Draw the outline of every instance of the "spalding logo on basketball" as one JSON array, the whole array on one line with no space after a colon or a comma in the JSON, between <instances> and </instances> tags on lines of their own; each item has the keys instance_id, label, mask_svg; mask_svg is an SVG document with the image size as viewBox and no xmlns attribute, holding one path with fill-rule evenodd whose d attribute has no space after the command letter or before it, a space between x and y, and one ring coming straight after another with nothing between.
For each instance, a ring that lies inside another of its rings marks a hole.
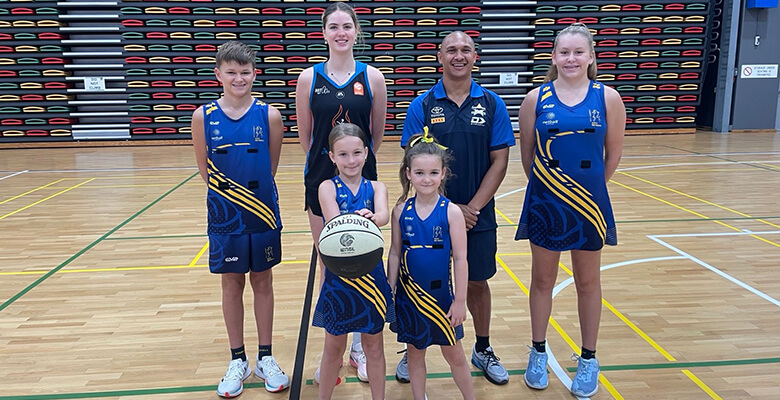
<instances>
[{"instance_id":1,"label":"spalding logo on basketball","mask_svg":"<svg viewBox=\"0 0 780 400\"><path fill-rule=\"evenodd\" d=\"M377 225L369 219L356 214L342 214L325 223L319 239L319 252L323 263L331 272L346 278L356 278L371 272L381 261L384 245L384 239Z\"/></svg>"}]
</instances>

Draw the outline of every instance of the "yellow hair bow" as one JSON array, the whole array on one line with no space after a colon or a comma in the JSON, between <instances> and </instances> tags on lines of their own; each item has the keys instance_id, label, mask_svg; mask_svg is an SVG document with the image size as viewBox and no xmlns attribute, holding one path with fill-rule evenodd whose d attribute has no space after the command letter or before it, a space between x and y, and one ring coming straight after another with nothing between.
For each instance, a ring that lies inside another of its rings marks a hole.
<instances>
[{"instance_id":1,"label":"yellow hair bow","mask_svg":"<svg viewBox=\"0 0 780 400\"><path fill-rule=\"evenodd\" d=\"M428 126L423 126L423 135L417 137L412 140L409 144L410 148L421 142L428 143L434 143L442 149L447 150L447 147L440 144L435 141L434 137L429 134L429 130Z\"/></svg>"}]
</instances>

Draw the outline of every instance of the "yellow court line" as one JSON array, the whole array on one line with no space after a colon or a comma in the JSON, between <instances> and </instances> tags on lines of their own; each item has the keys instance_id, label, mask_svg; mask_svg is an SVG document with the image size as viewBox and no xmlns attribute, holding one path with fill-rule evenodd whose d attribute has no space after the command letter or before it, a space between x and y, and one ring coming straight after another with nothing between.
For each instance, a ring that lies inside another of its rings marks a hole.
<instances>
[{"instance_id":1,"label":"yellow court line","mask_svg":"<svg viewBox=\"0 0 780 400\"><path fill-rule=\"evenodd\" d=\"M677 360L667 351L645 333L631 321L627 318L606 300L602 297L602 303L615 315L620 319L640 336L668 360L673 362Z\"/></svg>"},{"instance_id":2,"label":"yellow court line","mask_svg":"<svg viewBox=\"0 0 780 400\"><path fill-rule=\"evenodd\" d=\"M198 253L194 259L190 262L190 266L194 266L196 263L202 256L208 248L209 244L208 242L207 242Z\"/></svg>"},{"instance_id":3,"label":"yellow court line","mask_svg":"<svg viewBox=\"0 0 780 400\"><path fill-rule=\"evenodd\" d=\"M714 172L744 172L744 169L738 170L734 168L728 169L701 169L679 170L672 169L670 170L661 170L653 168L647 168L649 169L636 170L632 170L631 174L669 174L690 173L705 172L709 173Z\"/></svg>"},{"instance_id":4,"label":"yellow court line","mask_svg":"<svg viewBox=\"0 0 780 400\"><path fill-rule=\"evenodd\" d=\"M186 268L197 268L208 267L208 264L192 264L190 265L172 265L160 266L126 267L104 268L88 268L84 269L60 270L56 273L73 273L96 272L109 272L122 271L145 270L185 269ZM0 276L42 275L43 275L51 271L45 270L47 271L26 271L4 272L0 272ZM283 261L279 264L308 264L309 260L292 260L290 261Z\"/></svg>"},{"instance_id":5,"label":"yellow court line","mask_svg":"<svg viewBox=\"0 0 780 400\"><path fill-rule=\"evenodd\" d=\"M128 184L124 185L89 185L84 188L93 189L119 188L126 188L149 187L170 187L170 184ZM203 186L203 183L188 183L181 186Z\"/></svg>"},{"instance_id":6,"label":"yellow court line","mask_svg":"<svg viewBox=\"0 0 780 400\"><path fill-rule=\"evenodd\" d=\"M611 182L616 184L624 188L648 197L673 207L692 214L704 219L711 219L705 215L660 198L632 187L613 180ZM780 244L751 233L749 236L779 248ZM738 232L743 232L745 231L721 221L715 220L710 221ZM760 221L779 228L780 226L776 225L764 220L756 219L756 221ZM744 216L751 218L749 215L740 213L736 211L733 211Z\"/></svg>"},{"instance_id":7,"label":"yellow court line","mask_svg":"<svg viewBox=\"0 0 780 400\"><path fill-rule=\"evenodd\" d=\"M97 176L93 178L100 180L108 180L131 179L150 179L171 178L175 178L180 179L189 177L189 175L118 175L114 176ZM66 180L77 180L83 178L75 177L71 177L62 179Z\"/></svg>"},{"instance_id":8,"label":"yellow court line","mask_svg":"<svg viewBox=\"0 0 780 400\"><path fill-rule=\"evenodd\" d=\"M752 216L719 204L685 193L671 188L664 185L659 184L646 179L641 178L625 172L619 172L622 174L629 177L639 180L643 182L675 193L704 203L713 206L736 214L741 216L746 217L752 218ZM776 228L780 228L780 225L775 224L765 220L759 219L755 220L774 227Z\"/></svg>"},{"instance_id":9,"label":"yellow court line","mask_svg":"<svg viewBox=\"0 0 780 400\"><path fill-rule=\"evenodd\" d=\"M682 372L687 376L695 383L706 393L713 399L722 400L722 398L711 389L702 381L692 373L688 370L683 369Z\"/></svg>"},{"instance_id":10,"label":"yellow court line","mask_svg":"<svg viewBox=\"0 0 780 400\"><path fill-rule=\"evenodd\" d=\"M2 201L0 201L0 205L5 203L16 199L32 193L37 191L43 189L60 182L64 180L65 179L59 179L48 184L41 186L10 198Z\"/></svg>"},{"instance_id":11,"label":"yellow court line","mask_svg":"<svg viewBox=\"0 0 780 400\"><path fill-rule=\"evenodd\" d=\"M553 327L569 345L575 353L579 350L576 344L573 340L557 322L554 318L550 317L549 320ZM529 290L519 279L514 273L498 255L496 259L502 267L507 273L516 283L527 296L529 296ZM621 400L625 399L617 390L605 376L604 374L599 374L599 380L615 399Z\"/></svg>"},{"instance_id":12,"label":"yellow court line","mask_svg":"<svg viewBox=\"0 0 780 400\"><path fill-rule=\"evenodd\" d=\"M43 199L37 201L7 214L0 216L0 220L13 215L43 202L59 195L67 192L71 190L79 187L94 180L96 178L90 178L88 180L76 185L70 187L64 190L58 192Z\"/></svg>"}]
</instances>

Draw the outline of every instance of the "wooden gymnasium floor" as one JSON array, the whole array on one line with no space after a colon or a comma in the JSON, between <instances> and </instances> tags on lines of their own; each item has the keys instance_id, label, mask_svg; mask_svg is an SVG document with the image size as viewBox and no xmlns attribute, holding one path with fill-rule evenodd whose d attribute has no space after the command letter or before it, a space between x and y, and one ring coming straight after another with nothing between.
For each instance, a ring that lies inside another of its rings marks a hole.
<instances>
[{"instance_id":1,"label":"wooden gymnasium floor","mask_svg":"<svg viewBox=\"0 0 780 400\"><path fill-rule=\"evenodd\" d=\"M0 390L0 399L215 399L215 385L224 373L229 354L220 308L220 281L206 270L204 184L197 175L190 146L0 149ZM603 371L598 399L777 399L780 395L780 202L776 193L780 178L780 135L763 133L721 134L704 132L686 135L626 137L623 161L610 186L621 243L603 252L603 315L598 352ZM498 274L492 279L494 310L491 341L511 375L509 385L496 387L474 372L478 399L569 399L563 382L573 375L575 364L569 359L580 338L568 256L563 257L548 340L551 351L551 383L546 391L532 391L522 383L530 334L526 292L530 278L528 244L512 240L526 184L517 147L512 150L508 175L497 195L499 234ZM295 390L271 396L255 377L249 378L242 399L316 398L317 387L310 384L322 346L322 330L309 328L307 290L311 285L309 266L312 245L305 215L301 212L303 156L297 144L285 144L278 176L284 226L284 264L275 269L276 308L274 354L287 373L302 378ZM459 398L439 351L430 351L428 390L430 400ZM397 142L387 142L379 151L380 178L388 184L391 200L399 193L396 176L400 152ZM392 379L400 347L386 330L387 399L410 399L410 388ZM356 382L354 370L346 367L340 372L349 379L335 390L335 399L370 399L368 385ZM246 349L257 349L253 317L247 312ZM467 320L464 348L473 346L473 330Z\"/></svg>"}]
</instances>

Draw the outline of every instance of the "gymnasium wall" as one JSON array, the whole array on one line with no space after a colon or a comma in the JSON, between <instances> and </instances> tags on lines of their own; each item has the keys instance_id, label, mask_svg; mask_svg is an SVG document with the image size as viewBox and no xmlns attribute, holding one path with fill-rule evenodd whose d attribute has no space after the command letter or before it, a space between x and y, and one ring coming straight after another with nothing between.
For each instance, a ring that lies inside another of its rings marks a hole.
<instances>
[{"instance_id":1,"label":"gymnasium wall","mask_svg":"<svg viewBox=\"0 0 780 400\"><path fill-rule=\"evenodd\" d=\"M0 142L114 139L189 139L191 113L197 106L219 97L221 90L213 74L216 46L230 39L242 40L258 50L255 95L282 110L286 136L295 137L294 82L299 72L314 63L326 60L327 48L322 37L320 15L330 2L321 0L293 1L112 1L0 0ZM380 68L388 82L387 135L400 135L409 102L436 82L441 72L435 56L437 45L451 30L464 30L476 40L480 56L473 77L503 97L514 120L525 93L540 83L549 64L549 54L555 33L572 22L585 22L594 31L600 79L619 90L627 107L629 132L692 132L695 122L709 46L709 24L713 14L709 1L516 1L486 0L482 1L351 1L361 20L366 42L356 47L356 58Z\"/></svg>"}]
</instances>

